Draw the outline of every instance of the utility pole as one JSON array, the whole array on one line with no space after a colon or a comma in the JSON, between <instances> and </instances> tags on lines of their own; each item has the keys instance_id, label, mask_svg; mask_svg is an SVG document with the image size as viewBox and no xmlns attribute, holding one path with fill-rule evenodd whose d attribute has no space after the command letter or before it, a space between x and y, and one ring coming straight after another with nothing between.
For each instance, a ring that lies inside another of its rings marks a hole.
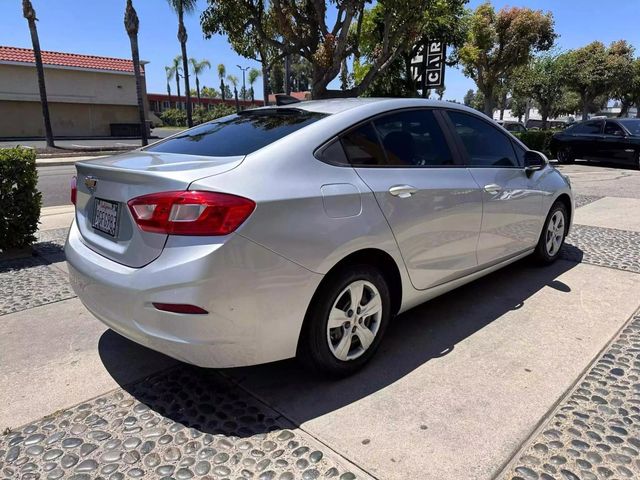
<instances>
[{"instance_id":1,"label":"utility pole","mask_svg":"<svg viewBox=\"0 0 640 480\"><path fill-rule=\"evenodd\" d=\"M245 72L250 69L250 67L246 67L244 68L239 65L236 66L242 71L243 86L242 95L243 102L244 101L246 101L246 89L245 76Z\"/></svg>"}]
</instances>

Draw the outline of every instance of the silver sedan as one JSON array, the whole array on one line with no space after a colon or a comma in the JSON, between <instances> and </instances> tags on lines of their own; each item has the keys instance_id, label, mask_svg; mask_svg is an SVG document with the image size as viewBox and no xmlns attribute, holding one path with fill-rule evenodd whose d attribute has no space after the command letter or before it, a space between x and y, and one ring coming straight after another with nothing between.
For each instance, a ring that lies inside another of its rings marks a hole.
<instances>
[{"instance_id":1,"label":"silver sedan","mask_svg":"<svg viewBox=\"0 0 640 480\"><path fill-rule=\"evenodd\" d=\"M132 153L77 163L77 183L72 192L77 214L65 246L72 284L80 299L95 316L125 337L183 361L206 367L229 367L264 363L298 356L314 369L335 375L348 375L364 365L374 354L393 316L531 254L543 264L556 260L570 227L574 206L570 183L539 153L530 150L494 122L473 110L451 103L411 99L348 99L305 102L248 110L194 128Z\"/></svg>"}]
</instances>

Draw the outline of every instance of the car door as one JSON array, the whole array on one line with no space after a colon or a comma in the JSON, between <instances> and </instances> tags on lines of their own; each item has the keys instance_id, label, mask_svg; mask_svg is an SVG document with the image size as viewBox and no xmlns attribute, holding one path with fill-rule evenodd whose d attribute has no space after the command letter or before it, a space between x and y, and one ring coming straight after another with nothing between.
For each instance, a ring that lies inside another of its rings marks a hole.
<instances>
[{"instance_id":1,"label":"car door","mask_svg":"<svg viewBox=\"0 0 640 480\"><path fill-rule=\"evenodd\" d=\"M575 158L587 160L600 160L599 143L603 136L603 128L604 122L601 120L587 121L577 125L571 130L570 134L572 138L571 143Z\"/></svg>"},{"instance_id":2,"label":"car door","mask_svg":"<svg viewBox=\"0 0 640 480\"><path fill-rule=\"evenodd\" d=\"M469 171L482 190L483 206L483 217L477 250L478 262L481 267L497 263L533 247L537 243L544 218L542 207L544 193L538 186L543 173L537 172L525 173L522 156L517 155L515 148L522 148L506 134L479 116L470 113L448 110L447 115Z\"/></svg>"},{"instance_id":3,"label":"car door","mask_svg":"<svg viewBox=\"0 0 640 480\"><path fill-rule=\"evenodd\" d=\"M599 156L601 160L625 163L633 162L635 150L631 144L626 131L619 123L615 121L607 120L605 123L604 134L599 143Z\"/></svg>"},{"instance_id":4,"label":"car door","mask_svg":"<svg viewBox=\"0 0 640 480\"><path fill-rule=\"evenodd\" d=\"M482 194L468 170L459 164L450 147L450 141L442 129L438 112L427 109L412 109L386 114L355 128L341 137L342 144L352 165L363 180L371 189L392 230L406 265L412 283L416 289L426 289L461 277L477 268L476 247L480 231L482 211Z\"/></svg>"}]
</instances>

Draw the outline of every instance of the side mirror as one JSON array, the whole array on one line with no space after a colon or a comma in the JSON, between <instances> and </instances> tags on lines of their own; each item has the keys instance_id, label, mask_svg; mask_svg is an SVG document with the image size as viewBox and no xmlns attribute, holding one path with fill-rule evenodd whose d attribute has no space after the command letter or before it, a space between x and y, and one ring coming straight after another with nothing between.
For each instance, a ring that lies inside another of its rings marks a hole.
<instances>
[{"instance_id":1,"label":"side mirror","mask_svg":"<svg viewBox=\"0 0 640 480\"><path fill-rule=\"evenodd\" d=\"M526 173L542 170L548 164L548 160L546 156L542 153L537 151L530 150L525 153L524 160L525 166L524 168Z\"/></svg>"}]
</instances>

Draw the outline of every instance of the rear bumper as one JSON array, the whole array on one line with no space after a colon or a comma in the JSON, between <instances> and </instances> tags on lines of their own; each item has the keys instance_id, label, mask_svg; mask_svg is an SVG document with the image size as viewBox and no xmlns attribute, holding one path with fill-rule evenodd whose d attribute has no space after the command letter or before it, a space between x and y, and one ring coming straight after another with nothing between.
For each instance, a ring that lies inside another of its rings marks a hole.
<instances>
[{"instance_id":1,"label":"rear bumper","mask_svg":"<svg viewBox=\"0 0 640 480\"><path fill-rule=\"evenodd\" d=\"M131 268L112 261L93 251L85 245L74 222L65 249L73 289L88 309L100 320L114 330L133 341L180 360L200 366L217 368L252 365L289 358L295 355L299 334L308 304L322 277L237 234L212 241L210 237L169 237L166 247L158 259L141 268ZM153 307L152 302L198 305L208 311L208 315L187 315L159 311Z\"/></svg>"}]
</instances>

